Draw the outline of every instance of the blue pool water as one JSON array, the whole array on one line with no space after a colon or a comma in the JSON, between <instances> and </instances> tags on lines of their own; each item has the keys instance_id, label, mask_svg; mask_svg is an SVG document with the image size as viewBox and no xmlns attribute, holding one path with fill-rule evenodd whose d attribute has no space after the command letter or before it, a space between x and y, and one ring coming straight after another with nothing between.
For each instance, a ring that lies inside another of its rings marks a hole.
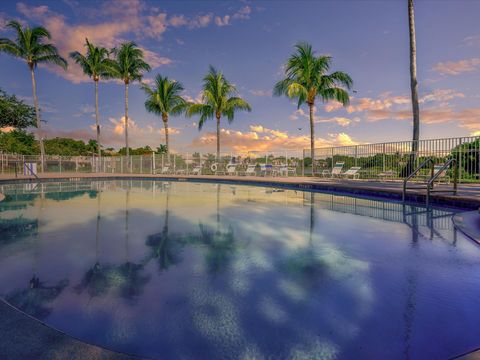
<instances>
[{"instance_id":1,"label":"blue pool water","mask_svg":"<svg viewBox=\"0 0 480 360\"><path fill-rule=\"evenodd\" d=\"M8 196L0 205L0 296L13 305L53 327L82 340L119 351L161 359L445 359L480 347L480 248L454 229L451 221L452 211L440 208L428 213L421 207L344 196L238 185L119 180L109 181L5 185L0 189Z\"/></svg>"}]
</instances>

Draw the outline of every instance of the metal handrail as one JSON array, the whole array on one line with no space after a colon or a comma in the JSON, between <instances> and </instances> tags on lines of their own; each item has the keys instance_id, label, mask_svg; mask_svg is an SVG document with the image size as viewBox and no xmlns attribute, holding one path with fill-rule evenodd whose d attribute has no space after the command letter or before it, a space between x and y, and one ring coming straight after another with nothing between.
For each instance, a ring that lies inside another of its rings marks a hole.
<instances>
[{"instance_id":1,"label":"metal handrail","mask_svg":"<svg viewBox=\"0 0 480 360\"><path fill-rule=\"evenodd\" d=\"M453 194L455 195L457 194L458 182L458 162L456 158L450 158L440 169L439 168L435 174L433 174L427 183L427 193L426 204L427 208L429 205L430 193L431 193L436 179L453 164L455 165L454 169L453 190ZM450 192L450 190L445 190L445 192Z\"/></svg>"},{"instance_id":2,"label":"metal handrail","mask_svg":"<svg viewBox=\"0 0 480 360\"><path fill-rule=\"evenodd\" d=\"M407 182L415 176L421 169L425 168L427 164L431 163L431 175L433 178L434 174L434 160L430 157L423 162L409 175L405 178L403 182L403 186L402 201L405 201L406 192L407 188Z\"/></svg>"}]
</instances>

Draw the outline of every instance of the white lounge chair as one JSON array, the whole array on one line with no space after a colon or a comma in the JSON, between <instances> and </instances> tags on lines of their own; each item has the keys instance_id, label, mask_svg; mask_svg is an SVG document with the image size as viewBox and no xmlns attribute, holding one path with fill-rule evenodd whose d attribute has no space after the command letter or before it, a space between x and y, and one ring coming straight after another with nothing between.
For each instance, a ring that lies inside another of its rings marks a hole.
<instances>
[{"instance_id":1,"label":"white lounge chair","mask_svg":"<svg viewBox=\"0 0 480 360\"><path fill-rule=\"evenodd\" d=\"M160 172L162 174L170 174L172 172L169 165L165 165L167 166L163 166Z\"/></svg>"},{"instance_id":2,"label":"white lounge chair","mask_svg":"<svg viewBox=\"0 0 480 360\"><path fill-rule=\"evenodd\" d=\"M358 179L360 175L358 171L362 168L360 167L351 167L350 169L345 172L340 174L340 176L347 178L351 177L353 179Z\"/></svg>"},{"instance_id":3,"label":"white lounge chair","mask_svg":"<svg viewBox=\"0 0 480 360\"><path fill-rule=\"evenodd\" d=\"M191 171L190 174L193 175L201 175L202 173L202 169L201 165L195 165Z\"/></svg>"},{"instance_id":4,"label":"white lounge chair","mask_svg":"<svg viewBox=\"0 0 480 360\"><path fill-rule=\"evenodd\" d=\"M271 164L260 164L260 169L261 175L266 176L269 174L273 174L273 165Z\"/></svg>"},{"instance_id":5,"label":"white lounge chair","mask_svg":"<svg viewBox=\"0 0 480 360\"><path fill-rule=\"evenodd\" d=\"M323 170L322 172L322 176L326 177L329 176L333 178L334 177L336 177L341 176L343 167L345 163L343 162L336 162L331 171L331 172L328 170Z\"/></svg>"},{"instance_id":6,"label":"white lounge chair","mask_svg":"<svg viewBox=\"0 0 480 360\"><path fill-rule=\"evenodd\" d=\"M238 173L236 169L237 165L238 164L228 164L226 168L226 174L229 175L237 175L237 173Z\"/></svg>"},{"instance_id":7,"label":"white lounge chair","mask_svg":"<svg viewBox=\"0 0 480 360\"><path fill-rule=\"evenodd\" d=\"M247 176L256 176L256 170L257 164L249 164L246 169L245 174Z\"/></svg>"},{"instance_id":8,"label":"white lounge chair","mask_svg":"<svg viewBox=\"0 0 480 360\"><path fill-rule=\"evenodd\" d=\"M281 165L276 169L274 169L273 174L274 176L278 175L279 176L286 176L288 177L290 175L295 176L296 174L296 169L294 168L289 167L286 165Z\"/></svg>"}]
</instances>

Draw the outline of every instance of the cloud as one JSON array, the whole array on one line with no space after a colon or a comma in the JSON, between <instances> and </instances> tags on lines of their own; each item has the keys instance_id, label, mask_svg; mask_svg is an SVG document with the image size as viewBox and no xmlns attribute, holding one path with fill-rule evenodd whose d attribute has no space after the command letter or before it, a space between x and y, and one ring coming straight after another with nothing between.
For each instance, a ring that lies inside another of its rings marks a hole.
<instances>
[{"instance_id":1,"label":"cloud","mask_svg":"<svg viewBox=\"0 0 480 360\"><path fill-rule=\"evenodd\" d=\"M469 46L480 46L480 35L473 35L471 36L465 37L462 42L466 45Z\"/></svg>"},{"instance_id":2,"label":"cloud","mask_svg":"<svg viewBox=\"0 0 480 360\"><path fill-rule=\"evenodd\" d=\"M266 97L271 97L272 95L272 90L253 89L252 89L249 92L255 96Z\"/></svg>"},{"instance_id":3,"label":"cloud","mask_svg":"<svg viewBox=\"0 0 480 360\"><path fill-rule=\"evenodd\" d=\"M250 6L247 5L243 7L232 16L235 19L247 20L250 19L250 15L252 11Z\"/></svg>"},{"instance_id":4,"label":"cloud","mask_svg":"<svg viewBox=\"0 0 480 360\"><path fill-rule=\"evenodd\" d=\"M316 115L317 109L318 108L314 107L314 123L335 123L342 127L346 127L354 123L361 122L359 117L350 118L344 117L322 117ZM294 113L289 116L289 119L295 121L302 117L309 120L311 115L301 108L295 111Z\"/></svg>"},{"instance_id":5,"label":"cloud","mask_svg":"<svg viewBox=\"0 0 480 360\"><path fill-rule=\"evenodd\" d=\"M202 103L202 91L199 91L195 97L190 96L189 94L185 93L182 95L186 101L187 100L189 102L195 103L197 104Z\"/></svg>"},{"instance_id":6,"label":"cloud","mask_svg":"<svg viewBox=\"0 0 480 360\"><path fill-rule=\"evenodd\" d=\"M211 22L213 17L213 13L207 13L209 14L198 15L191 20L187 22L187 27L191 29L203 28L208 26Z\"/></svg>"},{"instance_id":7,"label":"cloud","mask_svg":"<svg viewBox=\"0 0 480 360\"><path fill-rule=\"evenodd\" d=\"M432 69L442 75L452 75L450 76L458 75L464 73L473 72L477 71L480 67L480 58L470 58L472 59L467 59L456 61L438 62Z\"/></svg>"},{"instance_id":8,"label":"cloud","mask_svg":"<svg viewBox=\"0 0 480 360\"><path fill-rule=\"evenodd\" d=\"M141 126L133 119L129 117L129 145L132 147L142 147L148 145L153 148L164 142L164 134L165 132L163 127L157 127L156 125L148 124ZM112 147L119 148L125 146L124 126L125 121L123 116L119 118L110 117L107 123L103 124L101 128L101 139L103 147ZM95 138L95 126L91 124L90 129L59 130L52 127L47 124L43 129L48 138L61 137L67 137L80 140L87 141ZM169 135L174 137L181 133L180 129L173 127L169 127Z\"/></svg>"},{"instance_id":9,"label":"cloud","mask_svg":"<svg viewBox=\"0 0 480 360\"><path fill-rule=\"evenodd\" d=\"M248 132L237 131L225 129L221 129L221 146L224 151L234 151L238 153L246 153L250 151L261 152L287 151L294 152L301 154L304 149L310 147L310 137L307 135L293 136L283 131L278 131L266 128L260 125L251 125ZM327 138L316 138L316 147L342 146L359 144L349 136L346 132L327 134ZM197 150L209 151L215 148L216 140L216 132L208 132L194 139L190 146Z\"/></svg>"},{"instance_id":10,"label":"cloud","mask_svg":"<svg viewBox=\"0 0 480 360\"><path fill-rule=\"evenodd\" d=\"M230 25L230 15L226 15L222 17L218 16L215 17L215 24L218 26L225 26Z\"/></svg>"},{"instance_id":11,"label":"cloud","mask_svg":"<svg viewBox=\"0 0 480 360\"><path fill-rule=\"evenodd\" d=\"M169 24L175 27L178 27L183 26L188 24L188 22L187 18L183 15L173 15L169 20Z\"/></svg>"},{"instance_id":12,"label":"cloud","mask_svg":"<svg viewBox=\"0 0 480 360\"><path fill-rule=\"evenodd\" d=\"M143 3L139 1L117 1L108 10L113 20L91 24L84 24L72 25L68 24L65 16L52 11L46 6L31 6L21 3L17 3L17 10L26 17L39 23L48 28L52 35L52 41L57 47L63 57L68 58L69 52L84 49L85 38L89 39L92 43L109 48L119 45L124 40L123 36L132 32L139 36L146 34L157 38L163 31L160 25L163 16L158 16L152 21L145 20L140 14L144 7ZM75 83L89 81L79 66L70 61L69 68L65 71L59 67L47 66L48 69L65 78ZM171 63L170 59L161 56L152 51L142 47L147 62L151 64L152 68ZM100 15L107 10L102 7L98 11Z\"/></svg>"}]
</instances>

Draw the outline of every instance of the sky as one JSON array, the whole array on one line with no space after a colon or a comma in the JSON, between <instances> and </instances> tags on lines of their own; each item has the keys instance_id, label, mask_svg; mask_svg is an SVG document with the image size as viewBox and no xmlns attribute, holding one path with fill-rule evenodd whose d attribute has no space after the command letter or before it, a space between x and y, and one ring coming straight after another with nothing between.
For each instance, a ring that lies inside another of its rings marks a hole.
<instances>
[{"instance_id":1,"label":"sky","mask_svg":"<svg viewBox=\"0 0 480 360\"><path fill-rule=\"evenodd\" d=\"M354 82L350 105L344 108L339 104L318 102L315 111L316 146L320 147L406 140L411 139L411 116L407 0L269 1L176 1L122 0L93 1L65 0L18 1L3 0L0 5L0 37L13 37L13 33L5 27L6 20L15 19L31 26L42 25L51 32L53 42L64 57L74 50L84 52L85 37L95 44L111 48L125 41L134 40L143 50L152 71L145 74L143 82L151 83L157 73L179 81L185 86L184 96L191 101L200 101L202 80L210 65L215 66L237 87L239 94L251 104L252 112L237 113L234 123L222 122L222 151L253 151L296 150L309 147L308 109L284 97L272 97L272 87L282 77L284 64L298 41L309 42L319 55L329 55L333 58L331 70L348 72ZM478 21L480 1L444 0L432 1L416 0L415 5L418 74L422 139L480 135L480 27ZM37 86L47 139L58 136L87 140L94 137L94 83L70 60L68 71L44 65L37 69ZM118 148L124 145L124 86L116 81L100 82L100 112L103 146ZM145 95L138 83L131 86L129 95L130 147L149 145L153 148L165 142L161 119L145 110ZM215 148L215 121L209 121L199 132L196 119L179 116L170 118L170 147L177 152L205 151L213 152ZM0 57L0 88L16 95L33 104L30 74L25 63L2 53Z\"/></svg>"}]
</instances>

